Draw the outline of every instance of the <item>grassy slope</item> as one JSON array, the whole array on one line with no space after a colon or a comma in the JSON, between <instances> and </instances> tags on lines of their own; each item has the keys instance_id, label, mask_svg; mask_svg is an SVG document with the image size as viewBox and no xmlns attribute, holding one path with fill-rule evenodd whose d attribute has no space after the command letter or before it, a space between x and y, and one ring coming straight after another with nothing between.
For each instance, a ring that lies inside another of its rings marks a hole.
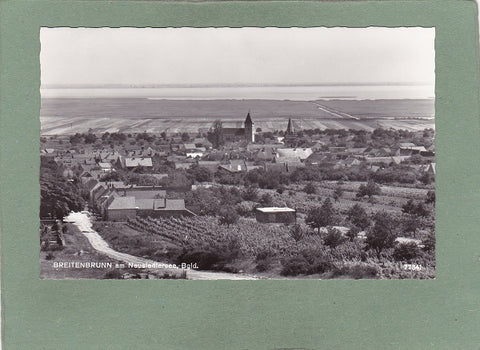
<instances>
[{"instance_id":1,"label":"grassy slope","mask_svg":"<svg viewBox=\"0 0 480 350\"><path fill-rule=\"evenodd\" d=\"M47 279L83 279L87 278L94 279L102 279L109 270L101 269L67 269L63 268L57 269L53 267L53 262L111 262L115 263L116 261L96 252L92 247L85 236L82 235L78 228L68 223L68 232L64 234L65 241L65 245L64 249L50 252L40 251L41 270L40 277ZM54 259L50 260L46 260L46 256L50 253L54 255ZM80 250L83 253L79 254Z\"/></svg>"}]
</instances>

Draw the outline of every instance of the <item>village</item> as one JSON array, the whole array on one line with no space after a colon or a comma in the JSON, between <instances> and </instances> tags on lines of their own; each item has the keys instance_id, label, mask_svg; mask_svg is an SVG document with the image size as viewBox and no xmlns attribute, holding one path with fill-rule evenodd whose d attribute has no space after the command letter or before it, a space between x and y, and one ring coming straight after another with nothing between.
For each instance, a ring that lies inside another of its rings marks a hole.
<instances>
[{"instance_id":1,"label":"village","mask_svg":"<svg viewBox=\"0 0 480 350\"><path fill-rule=\"evenodd\" d=\"M130 134L88 131L84 134L41 136L42 184L41 218L45 220L61 219L71 211L86 210L94 214L98 223L108 223L164 237L162 258L172 259L173 251L179 247L200 250L204 241L201 234L212 235L218 244L238 245L241 253L235 252L232 259L217 257L202 265L206 269L242 271L249 267L232 269L232 260L239 260L238 256L252 254L256 260L266 254L263 264L276 266L274 257L284 255L291 243L279 248L280 254L272 253L269 246L246 247L240 235L233 240L230 231L249 231L243 235L263 236L266 231L282 241L293 238L293 242L304 241L317 229L324 245L326 235L338 240L333 249L351 236L350 243L363 238L374 225L353 225L349 211L363 203L359 216L368 215L370 223L378 212L383 211L402 223L415 239L403 237L416 253L403 262L417 261L425 244L415 236L417 230L433 230L433 223L425 223L425 217L433 217L433 206L428 215L418 215L413 211L406 213L404 206L430 202L434 190L435 164L434 130L410 131L379 128L371 131L338 129L302 130L294 118L286 119L284 130L263 131L255 126L253 113L248 112L243 122L215 120L210 129L199 130L196 134L163 132L158 135L145 132ZM48 178L50 172L51 178L60 177L64 188L60 191L66 200L52 200L57 194L48 193L51 188ZM62 232L43 228L42 246L62 241ZM378 259L390 249L393 255L394 243L377 248ZM301 270L290 275L320 273L324 270ZM197 228L213 219L215 225L202 231ZM278 274L289 275L285 263ZM189 242L178 242L180 236L189 237ZM138 248L129 246L126 251L137 252ZM255 271L269 270L271 266L265 266ZM397 232L395 237L407 235L403 232ZM202 244L196 247L194 237ZM148 238L141 237L148 246Z\"/></svg>"}]
</instances>

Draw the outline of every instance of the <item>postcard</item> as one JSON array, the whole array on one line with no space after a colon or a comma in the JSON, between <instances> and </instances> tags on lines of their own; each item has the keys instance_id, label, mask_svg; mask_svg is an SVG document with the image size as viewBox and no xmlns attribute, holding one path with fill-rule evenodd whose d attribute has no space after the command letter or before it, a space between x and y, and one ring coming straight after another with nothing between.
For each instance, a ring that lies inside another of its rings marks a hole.
<instances>
[{"instance_id":1,"label":"postcard","mask_svg":"<svg viewBox=\"0 0 480 350\"><path fill-rule=\"evenodd\" d=\"M478 209L480 177L478 15L475 1L223 1L213 2L18 0L0 2L0 188L2 348L7 349L470 349L478 348L480 215Z\"/></svg>"},{"instance_id":2,"label":"postcard","mask_svg":"<svg viewBox=\"0 0 480 350\"><path fill-rule=\"evenodd\" d=\"M41 28L41 135L40 208L41 278L177 278L196 279L371 278L376 279L435 278L435 28L413 28L324 28Z\"/></svg>"}]
</instances>

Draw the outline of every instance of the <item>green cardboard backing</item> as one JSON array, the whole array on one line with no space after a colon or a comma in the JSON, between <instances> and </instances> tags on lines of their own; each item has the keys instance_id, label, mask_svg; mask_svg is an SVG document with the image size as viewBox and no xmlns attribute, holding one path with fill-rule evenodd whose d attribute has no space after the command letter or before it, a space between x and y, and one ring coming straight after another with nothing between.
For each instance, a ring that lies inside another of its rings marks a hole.
<instances>
[{"instance_id":1,"label":"green cardboard backing","mask_svg":"<svg viewBox=\"0 0 480 350\"><path fill-rule=\"evenodd\" d=\"M261 349L288 348L327 349L478 349L480 345L480 283L479 146L479 101L477 11L474 1L450 1L302 2L217 2L205 3L137 1L41 1L5 0L0 3L0 214L1 224L3 343L4 349ZM359 280L212 281L148 280L139 281L73 280L39 280L39 167L40 51L39 30L41 26L138 27L281 26L351 26L420 26L436 28L436 94L437 206L436 213L437 267L435 280Z\"/></svg>"}]
</instances>

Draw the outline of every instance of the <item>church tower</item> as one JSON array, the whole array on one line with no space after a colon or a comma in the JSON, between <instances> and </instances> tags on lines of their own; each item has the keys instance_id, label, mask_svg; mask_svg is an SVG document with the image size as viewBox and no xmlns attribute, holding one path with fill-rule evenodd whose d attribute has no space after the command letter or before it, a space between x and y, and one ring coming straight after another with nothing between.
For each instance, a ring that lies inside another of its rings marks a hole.
<instances>
[{"instance_id":1,"label":"church tower","mask_svg":"<svg viewBox=\"0 0 480 350\"><path fill-rule=\"evenodd\" d=\"M289 117L287 128L284 135L284 144L288 147L296 147L297 143L297 136L295 132L292 120Z\"/></svg>"},{"instance_id":2,"label":"church tower","mask_svg":"<svg viewBox=\"0 0 480 350\"><path fill-rule=\"evenodd\" d=\"M255 135L254 124L251 118L250 113L249 111L248 113L244 123L246 141L251 142L255 142Z\"/></svg>"},{"instance_id":3,"label":"church tower","mask_svg":"<svg viewBox=\"0 0 480 350\"><path fill-rule=\"evenodd\" d=\"M288 135L293 135L294 133L293 122L292 124L291 118L289 118L287 128L285 134Z\"/></svg>"}]
</instances>

